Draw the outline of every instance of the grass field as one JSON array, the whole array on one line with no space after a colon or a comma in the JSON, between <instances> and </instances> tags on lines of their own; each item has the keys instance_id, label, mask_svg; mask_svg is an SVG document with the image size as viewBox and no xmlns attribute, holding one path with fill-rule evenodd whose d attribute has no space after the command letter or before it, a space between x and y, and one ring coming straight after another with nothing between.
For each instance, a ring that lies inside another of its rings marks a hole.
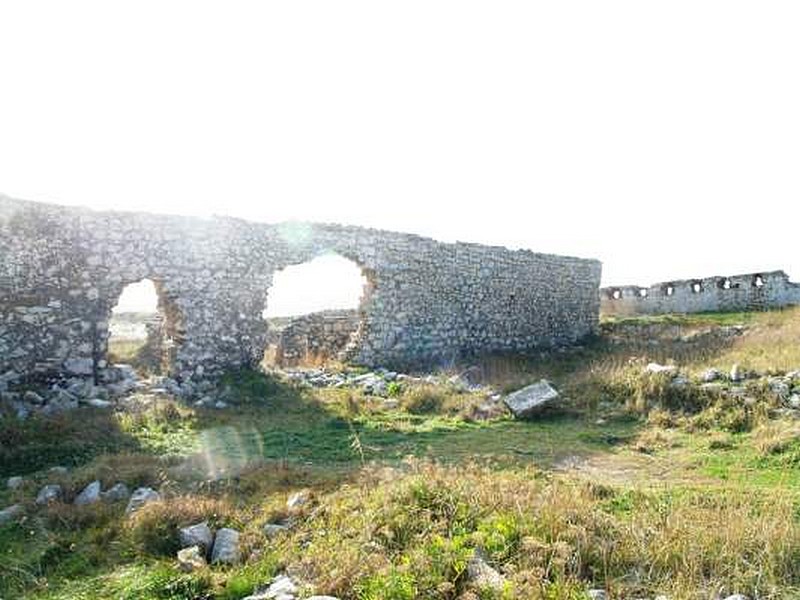
<instances>
[{"instance_id":1,"label":"grass field","mask_svg":"<svg viewBox=\"0 0 800 600\"><path fill-rule=\"evenodd\" d=\"M467 407L481 399L443 385L432 391L437 401L422 404L411 389L400 391L398 408L387 409L382 401L353 390L298 388L249 371L229 375L235 398L226 410L198 409L164 397L135 410L106 411L83 409L56 418L0 421L0 475L27 477L20 490L0 489L0 506L24 502L28 517L18 524L0 526L0 598L239 599L286 570L312 592L348 599L586 598L588 588L605 588L612 598L711 598L739 591L753 598L800 598L800 423L760 378L743 384L739 394L703 390L695 379L710 366L728 372L734 363L766 375L800 369L800 310L755 314L714 314L605 321L602 336L579 351L547 358L493 357L479 363L484 382L504 392L545 377L556 384L564 399L561 407L527 423L506 417L474 422ZM204 520L241 529L249 561L238 567L214 567L184 575L175 566L176 527ZM159 487L165 498L126 519L123 504L75 507L67 503L36 509L31 502L42 483L60 481L68 500L93 480ZM466 578L466 564L477 547L506 579L503 590L476 589ZM301 489L311 489L313 501L296 516L296 526L273 541L262 535L263 525L286 516L286 496ZM676 387L664 376L643 373L650 361L676 364L691 383ZM47 472L55 464L71 467L65 476ZM743 324L745 333L728 331Z\"/></svg>"}]
</instances>

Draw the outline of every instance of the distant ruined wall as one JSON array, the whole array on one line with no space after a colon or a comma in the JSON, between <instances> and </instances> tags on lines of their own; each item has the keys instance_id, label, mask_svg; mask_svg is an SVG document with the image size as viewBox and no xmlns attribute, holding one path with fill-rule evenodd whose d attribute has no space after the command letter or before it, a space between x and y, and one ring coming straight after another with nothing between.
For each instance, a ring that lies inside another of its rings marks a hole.
<instances>
[{"instance_id":1,"label":"distant ruined wall","mask_svg":"<svg viewBox=\"0 0 800 600\"><path fill-rule=\"evenodd\" d=\"M597 330L601 265L596 261L460 243L448 244L412 235L347 226L302 223L264 224L229 218L206 219L127 212L107 212L22 201L0 196L0 376L69 374L98 375L106 366L110 313L125 285L148 278L155 282L164 319L166 371L181 381L216 375L224 369L258 365L264 353L268 328L262 314L274 272L332 251L359 264L370 285L362 304L363 317L357 340L346 357L359 364L397 366L449 360L463 355L501 351L521 351L571 344Z\"/></svg>"},{"instance_id":2,"label":"distant ruined wall","mask_svg":"<svg viewBox=\"0 0 800 600\"><path fill-rule=\"evenodd\" d=\"M629 286L606 287L601 289L601 313L605 315L629 316L647 314L688 313L715 311L754 311L800 304L800 284L791 283L787 274L781 271L726 276L718 276L701 279L680 280L658 283L649 287Z\"/></svg>"},{"instance_id":3,"label":"distant ruined wall","mask_svg":"<svg viewBox=\"0 0 800 600\"><path fill-rule=\"evenodd\" d=\"M336 359L346 355L349 343L358 344L357 334L362 317L361 311L344 309L321 311L292 318L287 325L276 334L274 363L283 366L291 366L307 362Z\"/></svg>"}]
</instances>

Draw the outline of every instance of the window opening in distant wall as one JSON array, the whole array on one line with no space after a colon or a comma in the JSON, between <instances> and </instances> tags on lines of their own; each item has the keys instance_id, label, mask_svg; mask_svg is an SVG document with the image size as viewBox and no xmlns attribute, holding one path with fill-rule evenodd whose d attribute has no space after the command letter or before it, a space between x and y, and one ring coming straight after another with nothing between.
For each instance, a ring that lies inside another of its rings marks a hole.
<instances>
[{"instance_id":1,"label":"window opening in distant wall","mask_svg":"<svg viewBox=\"0 0 800 600\"><path fill-rule=\"evenodd\" d=\"M753 281L753 286L759 289L764 287L765 283L763 278L764 277L759 274L760 275L755 275Z\"/></svg>"},{"instance_id":2,"label":"window opening in distant wall","mask_svg":"<svg viewBox=\"0 0 800 600\"><path fill-rule=\"evenodd\" d=\"M695 293L699 293L703 291L702 283L698 281L694 281L696 282L692 282L691 287L692 292Z\"/></svg>"}]
</instances>

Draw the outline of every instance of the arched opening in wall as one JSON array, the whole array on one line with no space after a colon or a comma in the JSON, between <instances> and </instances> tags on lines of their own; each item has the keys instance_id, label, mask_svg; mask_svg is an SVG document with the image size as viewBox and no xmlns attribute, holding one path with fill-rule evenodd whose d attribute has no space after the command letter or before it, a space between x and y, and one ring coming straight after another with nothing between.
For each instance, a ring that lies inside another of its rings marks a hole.
<instances>
[{"instance_id":1,"label":"arched opening in wall","mask_svg":"<svg viewBox=\"0 0 800 600\"><path fill-rule=\"evenodd\" d=\"M702 282L698 281L693 281L690 286L692 291L694 294L701 293L703 291L703 287Z\"/></svg>"},{"instance_id":2,"label":"arched opening in wall","mask_svg":"<svg viewBox=\"0 0 800 600\"><path fill-rule=\"evenodd\" d=\"M146 376L167 373L174 358L175 340L179 323L178 313L164 295L160 285L149 278L125 286L116 304L111 311L107 349L108 364L126 364L131 366L141 375Z\"/></svg>"},{"instance_id":3,"label":"arched opening in wall","mask_svg":"<svg viewBox=\"0 0 800 600\"><path fill-rule=\"evenodd\" d=\"M719 281L719 285L720 289L725 290L730 290L732 286L732 282L731 282L730 278L726 277Z\"/></svg>"},{"instance_id":4,"label":"arched opening in wall","mask_svg":"<svg viewBox=\"0 0 800 600\"><path fill-rule=\"evenodd\" d=\"M268 340L264 362L267 367L319 366L339 360L348 347L357 343L363 327L364 309L372 288L370 277L357 263L338 254L325 254L302 264L290 266L274 274L272 285L269 290L263 315L268 325Z\"/></svg>"},{"instance_id":5,"label":"arched opening in wall","mask_svg":"<svg viewBox=\"0 0 800 600\"><path fill-rule=\"evenodd\" d=\"M763 276L759 274L756 274L753 278L753 287L760 289L764 287L765 286L765 282Z\"/></svg>"},{"instance_id":6,"label":"arched opening in wall","mask_svg":"<svg viewBox=\"0 0 800 600\"><path fill-rule=\"evenodd\" d=\"M675 289L674 291L674 287L672 284L668 284L664 286L664 294L669 297L673 296Z\"/></svg>"},{"instance_id":7,"label":"arched opening in wall","mask_svg":"<svg viewBox=\"0 0 800 600\"><path fill-rule=\"evenodd\" d=\"M622 291L619 289L613 289L611 292L611 298L615 300L618 300L622 298Z\"/></svg>"},{"instance_id":8,"label":"arched opening in wall","mask_svg":"<svg viewBox=\"0 0 800 600\"><path fill-rule=\"evenodd\" d=\"M647 288L639 288L638 292L638 296L641 298L647 298L649 293Z\"/></svg>"}]
</instances>

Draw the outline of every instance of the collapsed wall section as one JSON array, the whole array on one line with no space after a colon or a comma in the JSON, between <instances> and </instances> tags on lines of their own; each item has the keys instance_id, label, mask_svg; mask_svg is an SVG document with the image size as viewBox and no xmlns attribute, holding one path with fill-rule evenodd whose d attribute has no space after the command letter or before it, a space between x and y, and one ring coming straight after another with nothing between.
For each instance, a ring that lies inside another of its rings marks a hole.
<instances>
[{"instance_id":1,"label":"collapsed wall section","mask_svg":"<svg viewBox=\"0 0 800 600\"><path fill-rule=\"evenodd\" d=\"M348 347L354 334L358 331L361 318L360 311L351 309L338 309L321 311L299 316L269 320L270 324L276 323L274 334L270 336L269 342L273 355L270 362L281 367L314 364L338 359Z\"/></svg>"},{"instance_id":2,"label":"collapsed wall section","mask_svg":"<svg viewBox=\"0 0 800 600\"><path fill-rule=\"evenodd\" d=\"M614 286L601 288L601 314L606 315L632 316L636 315L722 311L727 312L763 310L800 304L800 284L790 282L787 274L783 270L730 276L719 276L697 279L678 280L653 284L649 287L631 286Z\"/></svg>"}]
</instances>

